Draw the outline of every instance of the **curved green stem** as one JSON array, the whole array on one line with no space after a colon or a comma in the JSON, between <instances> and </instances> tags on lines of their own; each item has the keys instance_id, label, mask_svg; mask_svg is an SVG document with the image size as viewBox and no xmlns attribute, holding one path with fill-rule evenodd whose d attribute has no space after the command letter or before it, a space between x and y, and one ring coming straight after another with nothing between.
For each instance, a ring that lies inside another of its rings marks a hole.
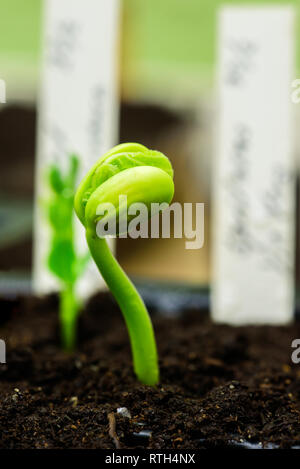
<instances>
[{"instance_id":1,"label":"curved green stem","mask_svg":"<svg viewBox=\"0 0 300 469\"><path fill-rule=\"evenodd\" d=\"M92 255L100 272L119 305L124 317L129 333L131 343L133 358L134 370L139 380L143 383L149 385L154 385L158 383L159 379L159 375L158 360L156 346L152 324L147 310L143 301L134 286L116 260L110 250L105 239L99 238L87 229L86 234L87 241Z\"/></svg>"}]
</instances>

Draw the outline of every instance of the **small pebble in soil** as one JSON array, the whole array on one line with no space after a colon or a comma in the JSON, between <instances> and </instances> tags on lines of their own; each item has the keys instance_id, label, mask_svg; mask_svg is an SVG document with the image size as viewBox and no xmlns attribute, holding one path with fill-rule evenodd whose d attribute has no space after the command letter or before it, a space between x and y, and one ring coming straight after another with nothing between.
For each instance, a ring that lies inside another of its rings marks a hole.
<instances>
[{"instance_id":1,"label":"small pebble in soil","mask_svg":"<svg viewBox=\"0 0 300 469\"><path fill-rule=\"evenodd\" d=\"M75 408L77 406L78 402L78 397L76 396L74 396L70 398L70 402L72 406L73 407Z\"/></svg>"},{"instance_id":2,"label":"small pebble in soil","mask_svg":"<svg viewBox=\"0 0 300 469\"><path fill-rule=\"evenodd\" d=\"M131 419L131 414L129 410L125 407L121 407L117 409L117 414L118 414L123 417Z\"/></svg>"},{"instance_id":3,"label":"small pebble in soil","mask_svg":"<svg viewBox=\"0 0 300 469\"><path fill-rule=\"evenodd\" d=\"M99 371L99 366L95 365L90 365L90 370L96 373Z\"/></svg>"},{"instance_id":4,"label":"small pebble in soil","mask_svg":"<svg viewBox=\"0 0 300 469\"><path fill-rule=\"evenodd\" d=\"M144 429L146 430L142 430L139 432L134 432L126 437L126 443L129 445L136 445L147 446L149 443L149 441L152 437L152 431L148 430Z\"/></svg>"},{"instance_id":5,"label":"small pebble in soil","mask_svg":"<svg viewBox=\"0 0 300 469\"><path fill-rule=\"evenodd\" d=\"M133 435L138 438L146 438L148 439L152 437L152 431L148 430L143 430L139 432L134 432Z\"/></svg>"}]
</instances>

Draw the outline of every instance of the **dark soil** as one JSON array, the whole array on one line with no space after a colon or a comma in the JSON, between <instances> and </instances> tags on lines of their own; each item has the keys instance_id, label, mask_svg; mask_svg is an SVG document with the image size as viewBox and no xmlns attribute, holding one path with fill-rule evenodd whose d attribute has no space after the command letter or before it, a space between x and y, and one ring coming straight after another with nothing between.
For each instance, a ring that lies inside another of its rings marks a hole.
<instances>
[{"instance_id":1,"label":"dark soil","mask_svg":"<svg viewBox=\"0 0 300 469\"><path fill-rule=\"evenodd\" d=\"M200 311L186 312L184 318L170 319L155 317L154 321L161 362L161 384L155 388L146 387L138 383L133 375L127 333L119 311L107 295L102 294L91 301L80 319L78 351L68 356L60 350L57 317L57 301L54 296L45 300L29 299L0 302L0 337L7 342L7 364L0 364L0 448L150 448L155 449L221 447L243 442L265 445L278 445L283 448L300 445L300 367L291 363L291 341L300 336L300 324L289 327L262 327L234 328L212 324L206 314ZM129 417L116 412L121 407L127 407Z\"/></svg>"}]
</instances>

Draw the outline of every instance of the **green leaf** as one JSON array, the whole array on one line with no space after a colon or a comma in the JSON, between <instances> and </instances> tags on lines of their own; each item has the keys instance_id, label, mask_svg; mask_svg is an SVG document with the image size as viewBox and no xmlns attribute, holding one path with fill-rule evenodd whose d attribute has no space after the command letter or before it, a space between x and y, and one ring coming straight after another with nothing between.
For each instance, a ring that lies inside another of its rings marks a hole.
<instances>
[{"instance_id":1,"label":"green leaf","mask_svg":"<svg viewBox=\"0 0 300 469\"><path fill-rule=\"evenodd\" d=\"M66 283L73 283L75 278L73 270L76 258L73 246L69 239L63 239L54 237L52 241L51 246L50 253L48 257L48 267L58 278Z\"/></svg>"}]
</instances>

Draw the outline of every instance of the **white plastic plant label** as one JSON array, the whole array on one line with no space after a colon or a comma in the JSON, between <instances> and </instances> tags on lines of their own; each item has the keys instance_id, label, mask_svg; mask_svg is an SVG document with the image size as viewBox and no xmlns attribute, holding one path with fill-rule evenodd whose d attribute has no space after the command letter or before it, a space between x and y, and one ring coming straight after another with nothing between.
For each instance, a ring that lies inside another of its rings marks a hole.
<instances>
[{"instance_id":1,"label":"white plastic plant label","mask_svg":"<svg viewBox=\"0 0 300 469\"><path fill-rule=\"evenodd\" d=\"M294 255L295 199L293 139L292 131L293 121L291 95L291 86L294 76L294 12L291 7L227 7L221 10L219 26L219 115L217 156L214 171L213 273L212 298L212 316L215 321L233 324L284 324L292 320L294 307Z\"/></svg>"},{"instance_id":2,"label":"white plastic plant label","mask_svg":"<svg viewBox=\"0 0 300 469\"><path fill-rule=\"evenodd\" d=\"M49 190L47 178L49 167L55 167L54 179L59 186L60 175L64 175L66 185L71 170L72 155L76 155L78 166L76 179L78 183L99 157L117 142L118 101L117 92L117 76L120 0L45 0L43 40L43 59L38 119L38 146L37 153L33 280L35 293L41 294L58 289L58 281L49 270L47 263L52 236L45 208L49 198ZM77 289L80 297L87 297L101 287L101 278L92 260L90 260L77 283ZM87 245L84 230L76 218L75 222L75 242L78 251L83 257L87 252ZM63 255L68 256L67 249ZM57 204L59 208L59 198Z\"/></svg>"},{"instance_id":3,"label":"white plastic plant label","mask_svg":"<svg viewBox=\"0 0 300 469\"><path fill-rule=\"evenodd\" d=\"M6 84L4 80L2 79L0 79L0 103L2 104L6 103Z\"/></svg>"}]
</instances>

